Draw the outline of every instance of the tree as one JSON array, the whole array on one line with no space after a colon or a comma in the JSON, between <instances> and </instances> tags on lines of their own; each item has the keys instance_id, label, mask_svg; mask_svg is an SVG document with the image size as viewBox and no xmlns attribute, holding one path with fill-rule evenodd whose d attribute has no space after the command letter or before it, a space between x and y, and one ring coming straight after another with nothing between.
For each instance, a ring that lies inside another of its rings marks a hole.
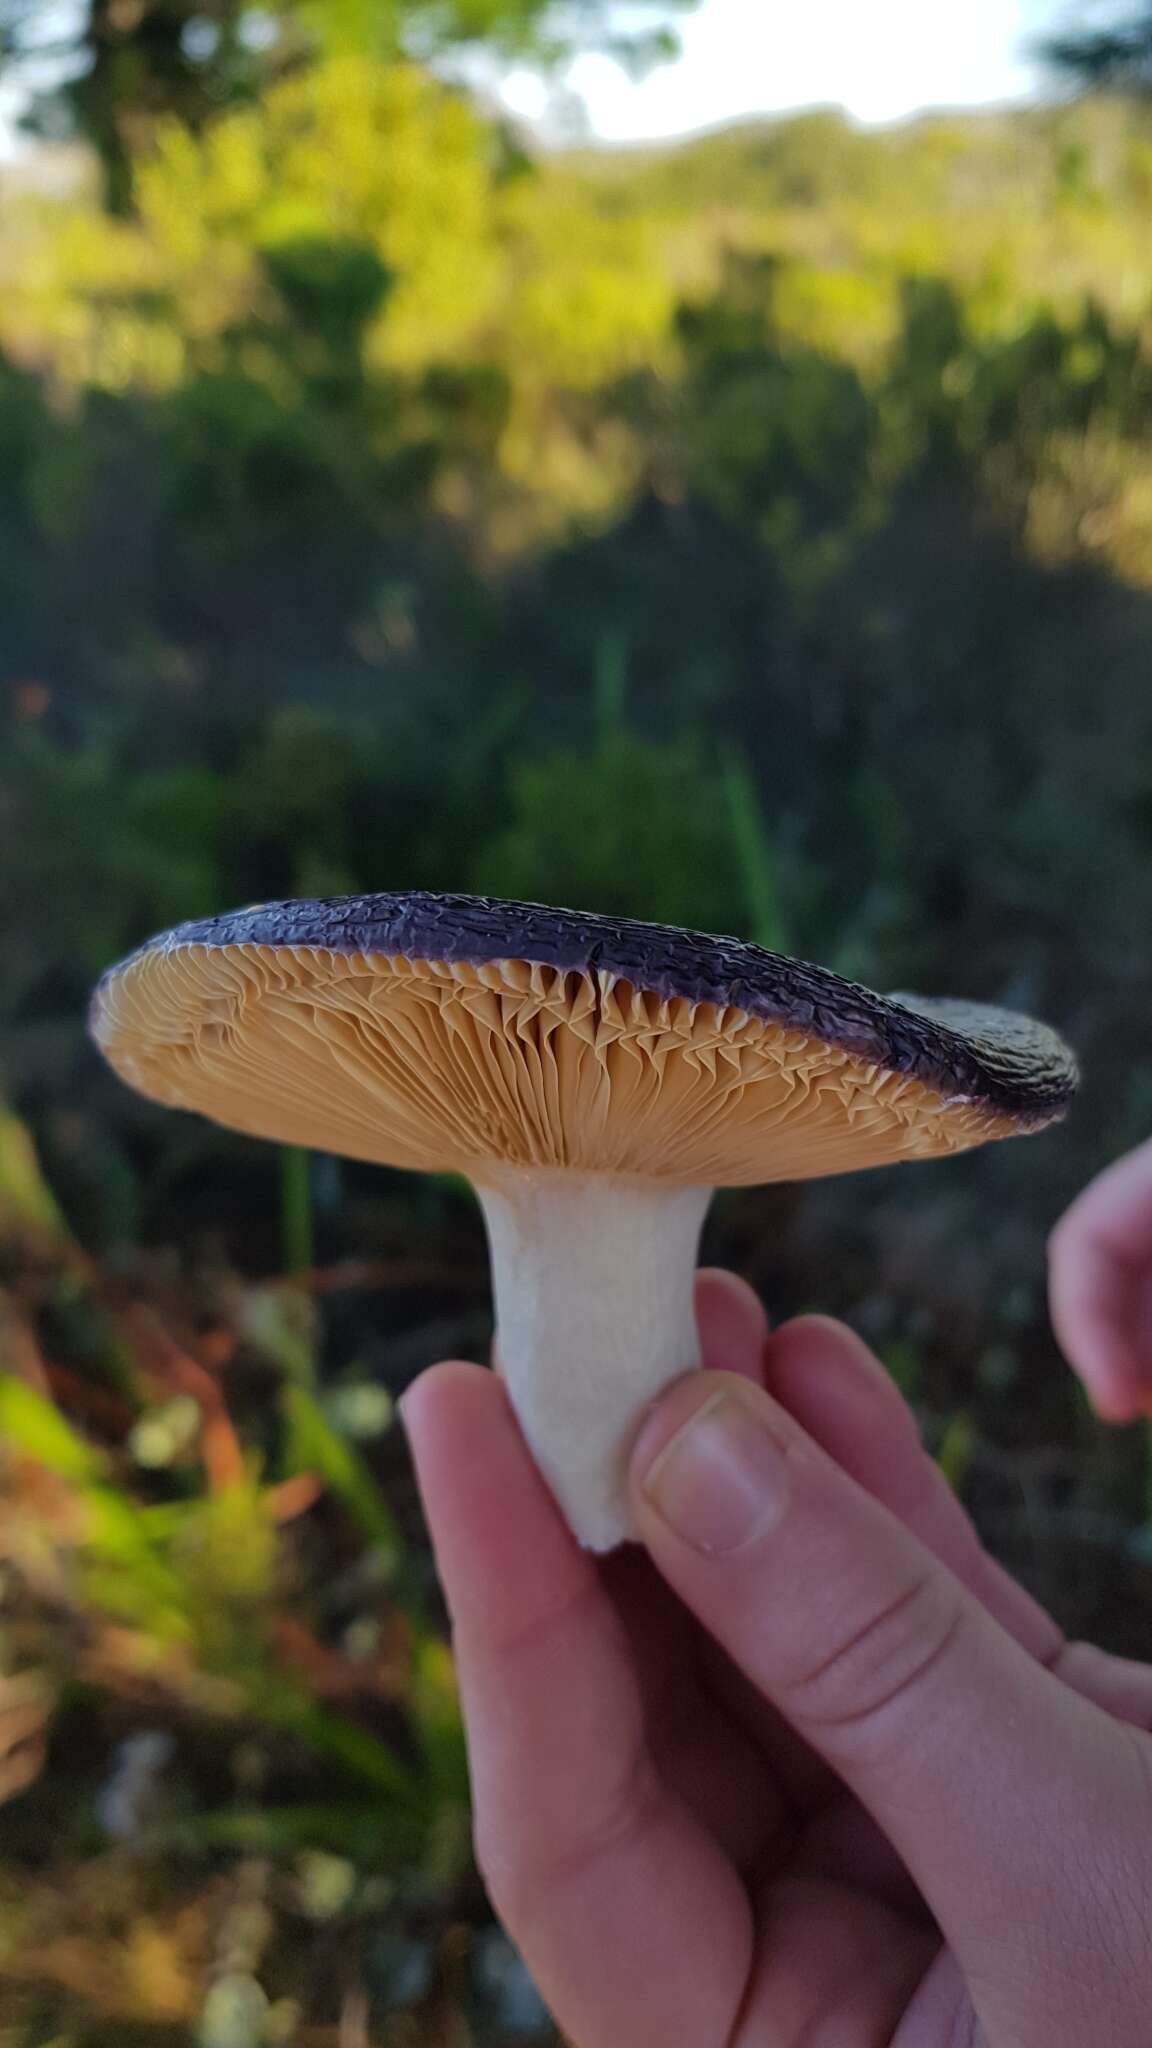
<instances>
[{"instance_id":1,"label":"tree","mask_svg":"<svg viewBox=\"0 0 1152 2048\"><path fill-rule=\"evenodd\" d=\"M1082 87L1141 96L1152 94L1152 4L1145 4L1137 11L1111 9L1111 18L1102 20L1099 25L1075 29L1049 39L1042 47L1042 54L1056 71Z\"/></svg>"},{"instance_id":2,"label":"tree","mask_svg":"<svg viewBox=\"0 0 1152 2048\"><path fill-rule=\"evenodd\" d=\"M578 47L597 46L634 65L657 60L672 50L669 16L696 0L632 0L622 26L615 0L274 0L266 7L243 0L83 0L74 16L50 0L0 0L0 71L13 73L25 99L25 125L40 133L85 135L99 154L109 210L125 214L131 208L133 159L146 145L158 120L171 115L196 132L227 108L256 97L268 83L333 50L430 62L452 50L483 45L498 54L554 64Z\"/></svg>"}]
</instances>

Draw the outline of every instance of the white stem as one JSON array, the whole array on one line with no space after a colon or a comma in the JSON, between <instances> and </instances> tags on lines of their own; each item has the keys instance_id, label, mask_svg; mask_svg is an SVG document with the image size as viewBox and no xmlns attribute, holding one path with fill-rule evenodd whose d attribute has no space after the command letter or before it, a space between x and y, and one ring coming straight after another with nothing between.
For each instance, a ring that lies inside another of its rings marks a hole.
<instances>
[{"instance_id":1,"label":"white stem","mask_svg":"<svg viewBox=\"0 0 1152 2048\"><path fill-rule=\"evenodd\" d=\"M646 1407L666 1386L701 1362L693 1302L693 1280L700 1235L712 1191L563 1171L499 1168L479 1190L491 1248L500 1370L534 1457L582 1544L593 1551L609 1551L630 1535L625 1463L632 1435Z\"/></svg>"}]
</instances>

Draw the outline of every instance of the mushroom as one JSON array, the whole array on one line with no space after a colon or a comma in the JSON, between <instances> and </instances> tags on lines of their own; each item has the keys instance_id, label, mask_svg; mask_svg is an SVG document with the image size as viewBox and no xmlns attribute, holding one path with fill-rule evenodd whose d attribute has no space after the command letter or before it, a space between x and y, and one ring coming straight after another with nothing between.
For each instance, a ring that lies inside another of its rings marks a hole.
<instances>
[{"instance_id":1,"label":"mushroom","mask_svg":"<svg viewBox=\"0 0 1152 2048\"><path fill-rule=\"evenodd\" d=\"M628 1536L625 1469L629 1439L646 1404L699 1361L692 1276L704 1217L715 1187L803 1179L939 1156L1044 1127L1064 1113L1078 1080L1074 1058L1053 1031L1013 1014L947 1000L878 996L820 968L729 939L534 905L419 892L261 905L181 927L152 941L103 977L92 1003L92 1034L119 1076L147 1095L252 1134L413 1170L461 1172L474 1184L486 1219L494 1278L499 1366L535 1458L584 1546L606 1552Z\"/></svg>"}]
</instances>

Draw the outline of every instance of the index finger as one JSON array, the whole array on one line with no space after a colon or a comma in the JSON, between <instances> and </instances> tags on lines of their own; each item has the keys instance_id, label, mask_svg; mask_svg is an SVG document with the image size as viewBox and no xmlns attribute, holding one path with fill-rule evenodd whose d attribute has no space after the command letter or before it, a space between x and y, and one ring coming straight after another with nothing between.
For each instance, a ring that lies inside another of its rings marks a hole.
<instances>
[{"instance_id":1,"label":"index finger","mask_svg":"<svg viewBox=\"0 0 1152 2048\"><path fill-rule=\"evenodd\" d=\"M449 1603L469 1741L478 1854L495 1906L523 1950L546 2001L584 2048L665 2048L670 2040L727 2040L752 1966L753 1932L747 1892L728 1858L661 1779L647 1750L639 1682L622 1626L595 1563L575 1544L530 1457L498 1379L479 1367L447 1364L424 1374L404 1400L404 1413L444 1589Z\"/></svg>"}]
</instances>

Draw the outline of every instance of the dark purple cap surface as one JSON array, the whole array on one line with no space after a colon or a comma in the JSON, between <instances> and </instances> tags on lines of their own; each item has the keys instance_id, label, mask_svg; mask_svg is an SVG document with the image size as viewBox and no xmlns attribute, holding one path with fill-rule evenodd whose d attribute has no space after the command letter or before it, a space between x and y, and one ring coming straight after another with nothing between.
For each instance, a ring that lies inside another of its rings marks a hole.
<instances>
[{"instance_id":1,"label":"dark purple cap surface","mask_svg":"<svg viewBox=\"0 0 1152 2048\"><path fill-rule=\"evenodd\" d=\"M580 973L604 971L658 996L731 1007L847 1051L885 1070L909 1075L947 1098L974 1100L1030 1129L1052 1121L1066 1110L1079 1081L1075 1058L1055 1031L1012 1012L945 999L881 996L819 967L730 938L532 904L465 896L412 892L269 903L186 924L151 941L132 957L187 948L301 948L478 965L512 959ZM130 962L106 974L102 988Z\"/></svg>"}]
</instances>

